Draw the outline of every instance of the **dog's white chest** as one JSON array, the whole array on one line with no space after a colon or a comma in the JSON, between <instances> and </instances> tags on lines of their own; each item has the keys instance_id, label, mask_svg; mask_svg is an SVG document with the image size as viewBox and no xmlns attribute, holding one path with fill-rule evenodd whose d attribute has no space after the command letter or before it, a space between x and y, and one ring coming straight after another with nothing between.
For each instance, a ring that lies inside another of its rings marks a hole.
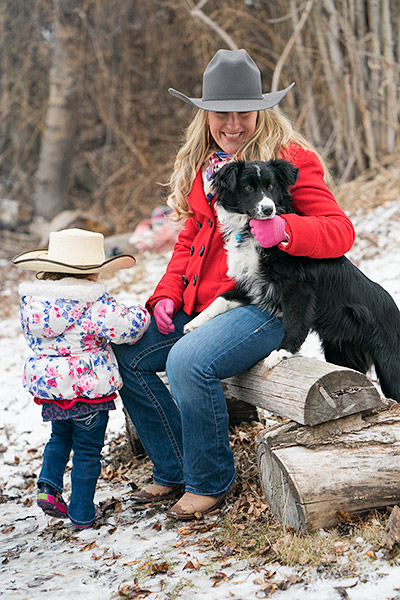
<instances>
[{"instance_id":1,"label":"dog's white chest","mask_svg":"<svg viewBox=\"0 0 400 600\"><path fill-rule=\"evenodd\" d=\"M224 242L227 253L228 276L236 280L251 300L251 304L259 305L272 312L276 312L276 303L272 301L275 295L273 284L265 279L261 266L261 259L258 249L258 243L253 236L246 232L246 228L249 218L241 214L227 212L221 206L217 206L217 211L224 237Z\"/></svg>"},{"instance_id":2,"label":"dog's white chest","mask_svg":"<svg viewBox=\"0 0 400 600\"><path fill-rule=\"evenodd\" d=\"M228 258L228 275L236 280L252 299L252 303L274 311L274 307L270 304L274 291L273 285L266 282L261 270L259 254L257 250L257 241L253 238L248 238L240 243L236 240L236 236L232 234L226 241L226 246Z\"/></svg>"},{"instance_id":3,"label":"dog's white chest","mask_svg":"<svg viewBox=\"0 0 400 600\"><path fill-rule=\"evenodd\" d=\"M256 241L250 238L239 245L235 235L232 234L226 241L226 246L228 258L228 276L242 282L249 277L254 278L259 272L259 257L256 248Z\"/></svg>"}]
</instances>

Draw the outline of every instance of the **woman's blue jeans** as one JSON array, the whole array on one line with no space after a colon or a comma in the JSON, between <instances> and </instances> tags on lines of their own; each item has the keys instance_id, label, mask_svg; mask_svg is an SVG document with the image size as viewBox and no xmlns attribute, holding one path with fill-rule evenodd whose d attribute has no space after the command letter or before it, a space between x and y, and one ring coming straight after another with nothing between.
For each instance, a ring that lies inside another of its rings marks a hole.
<instances>
[{"instance_id":1,"label":"woman's blue jeans","mask_svg":"<svg viewBox=\"0 0 400 600\"><path fill-rule=\"evenodd\" d=\"M94 521L96 509L93 501L98 478L101 472L101 454L104 443L105 433L108 421L108 411L98 411L84 416L66 420L52 420L52 431L51 436L44 450L42 467L37 483L45 482L61 493L63 489L63 478L65 469L72 449L73 451L71 478L71 495L68 507L68 516L74 525L89 525Z\"/></svg>"},{"instance_id":2,"label":"woman's blue jeans","mask_svg":"<svg viewBox=\"0 0 400 600\"><path fill-rule=\"evenodd\" d=\"M199 494L217 496L227 492L236 476L232 451L229 444L229 421L226 403L221 384L221 380L244 371L266 356L278 346L284 334L281 321L253 306L242 306L218 316L183 337L183 326L196 315L189 316L180 310L174 318L175 332L165 335L159 333L154 317L144 337L133 345L114 345L113 349L117 357L124 385L120 392L124 405L153 464L153 482L164 485L184 484L187 491ZM171 394L156 373L167 372Z\"/></svg>"}]
</instances>

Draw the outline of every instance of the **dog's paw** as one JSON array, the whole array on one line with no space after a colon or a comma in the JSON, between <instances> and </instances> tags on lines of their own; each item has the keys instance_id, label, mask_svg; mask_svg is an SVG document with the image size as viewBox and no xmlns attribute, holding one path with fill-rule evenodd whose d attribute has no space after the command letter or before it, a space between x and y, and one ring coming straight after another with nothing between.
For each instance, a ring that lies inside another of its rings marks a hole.
<instances>
[{"instance_id":1,"label":"dog's paw","mask_svg":"<svg viewBox=\"0 0 400 600\"><path fill-rule=\"evenodd\" d=\"M198 328L201 324L201 323L197 321L197 318L194 318L194 319L186 324L183 328L183 334L185 335Z\"/></svg>"},{"instance_id":2,"label":"dog's paw","mask_svg":"<svg viewBox=\"0 0 400 600\"><path fill-rule=\"evenodd\" d=\"M293 356L292 353L282 349L283 350L275 350L270 353L264 360L264 366L268 371L274 367L282 361Z\"/></svg>"}]
</instances>

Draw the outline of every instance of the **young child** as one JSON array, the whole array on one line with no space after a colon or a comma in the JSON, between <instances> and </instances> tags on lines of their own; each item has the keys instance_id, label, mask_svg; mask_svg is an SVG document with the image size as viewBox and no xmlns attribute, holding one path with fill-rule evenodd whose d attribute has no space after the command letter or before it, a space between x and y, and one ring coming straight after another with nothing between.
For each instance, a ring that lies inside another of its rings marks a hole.
<instances>
[{"instance_id":1,"label":"young child","mask_svg":"<svg viewBox=\"0 0 400 600\"><path fill-rule=\"evenodd\" d=\"M102 234L78 229L68 229L50 233L48 250L33 250L13 257L14 265L37 272L37 281L27 281L20 284L19 291L21 298L21 322L24 335L33 355L27 359L24 370L24 386L34 397L34 401L42 406L43 421L52 421L52 434L44 450L42 467L38 480L37 504L47 514L60 518L69 518L77 530L92 526L95 518L94 496L97 480L101 471L101 452L103 448L109 410L115 409L114 399L122 384L116 360L109 343L134 343L142 337L150 322L150 314L141 306L125 307L108 294L103 283L97 282L101 272L134 267L135 259L127 254L105 259ZM70 501L68 507L62 497L64 472L72 449L73 453Z\"/></svg>"}]
</instances>

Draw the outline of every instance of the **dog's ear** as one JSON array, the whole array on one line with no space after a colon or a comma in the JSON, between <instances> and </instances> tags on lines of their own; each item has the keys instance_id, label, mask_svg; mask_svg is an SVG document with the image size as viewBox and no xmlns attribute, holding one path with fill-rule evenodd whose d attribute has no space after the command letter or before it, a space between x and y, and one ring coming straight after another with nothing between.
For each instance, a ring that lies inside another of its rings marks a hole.
<instances>
[{"instance_id":1,"label":"dog's ear","mask_svg":"<svg viewBox=\"0 0 400 600\"><path fill-rule=\"evenodd\" d=\"M275 159L272 163L274 170L275 175L279 184L284 191L288 191L297 181L299 169L293 166L293 164L288 161L281 159Z\"/></svg>"},{"instance_id":2,"label":"dog's ear","mask_svg":"<svg viewBox=\"0 0 400 600\"><path fill-rule=\"evenodd\" d=\"M212 177L212 187L217 196L221 195L225 192L234 192L237 186L237 181L238 177L242 170L245 163L241 160L228 163L216 172Z\"/></svg>"}]
</instances>

